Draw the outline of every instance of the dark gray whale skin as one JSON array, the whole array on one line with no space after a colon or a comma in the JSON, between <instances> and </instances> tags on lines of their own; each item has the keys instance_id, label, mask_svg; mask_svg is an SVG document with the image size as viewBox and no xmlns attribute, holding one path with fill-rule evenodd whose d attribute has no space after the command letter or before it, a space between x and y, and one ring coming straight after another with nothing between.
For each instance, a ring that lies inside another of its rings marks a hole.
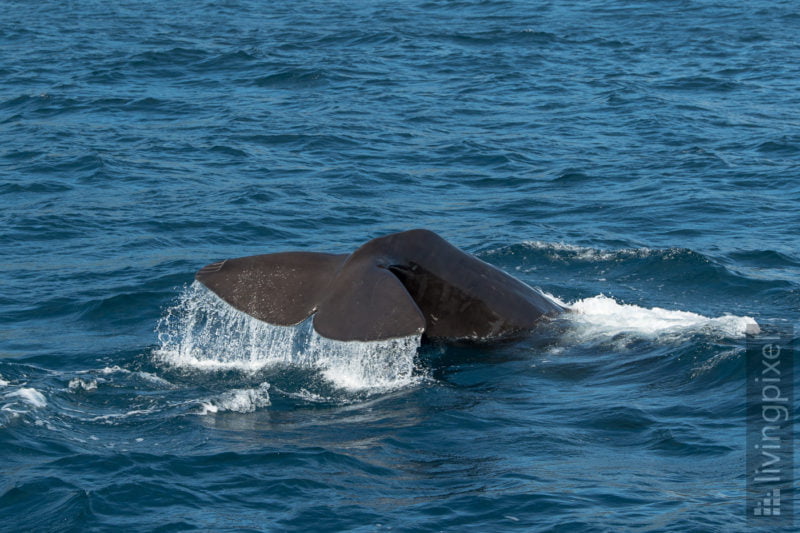
<instances>
[{"instance_id":1,"label":"dark gray whale skin","mask_svg":"<svg viewBox=\"0 0 800 533\"><path fill-rule=\"evenodd\" d=\"M521 335L536 326L543 318L557 315L565 310L561 305L511 276L450 244L432 231L417 229L375 238L348 255L307 252L285 252L230 259L208 265L197 272L195 278L231 306L267 323L286 326L298 324L314 313L313 326L323 337L343 341L375 341L421 334L428 338L449 341L492 341Z\"/></svg>"}]
</instances>

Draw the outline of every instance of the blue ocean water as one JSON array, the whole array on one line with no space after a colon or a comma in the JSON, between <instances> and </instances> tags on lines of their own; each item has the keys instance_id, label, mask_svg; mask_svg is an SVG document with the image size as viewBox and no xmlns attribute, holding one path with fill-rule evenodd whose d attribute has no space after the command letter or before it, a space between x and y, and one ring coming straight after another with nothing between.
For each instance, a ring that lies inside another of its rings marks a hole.
<instances>
[{"instance_id":1,"label":"blue ocean water","mask_svg":"<svg viewBox=\"0 0 800 533\"><path fill-rule=\"evenodd\" d=\"M38 531L335 531L744 531L744 331L749 323L800 324L800 39L800 11L795 1L724 2L712 0L522 2L510 0L295 2L148 0L6 2L0 10L0 531ZM218 259L289 250L349 252L372 237L421 226L573 306L575 312L523 341L491 347L416 345L415 340L352 347L326 342L304 331L268 327L233 313L192 282L195 270Z\"/></svg>"}]
</instances>

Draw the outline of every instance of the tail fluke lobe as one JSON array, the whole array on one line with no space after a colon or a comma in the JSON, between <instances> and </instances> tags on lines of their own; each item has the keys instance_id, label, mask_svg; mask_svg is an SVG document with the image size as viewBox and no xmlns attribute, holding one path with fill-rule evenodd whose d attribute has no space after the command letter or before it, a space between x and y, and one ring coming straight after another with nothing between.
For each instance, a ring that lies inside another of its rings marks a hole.
<instances>
[{"instance_id":1,"label":"tail fluke lobe","mask_svg":"<svg viewBox=\"0 0 800 533\"><path fill-rule=\"evenodd\" d=\"M306 252L286 252L231 259L208 265L197 272L195 278L231 306L258 319L272 324L288 326L301 322L314 312L321 301L326 298L329 285L337 275L347 256L331 254Z\"/></svg>"},{"instance_id":2,"label":"tail fluke lobe","mask_svg":"<svg viewBox=\"0 0 800 533\"><path fill-rule=\"evenodd\" d=\"M314 318L314 328L320 334L328 338L345 341L373 341L421 334L425 327L425 318L415 302L402 283L389 270L368 262L357 265L349 264L331 285L328 297L319 305L319 309Z\"/></svg>"}]
</instances>

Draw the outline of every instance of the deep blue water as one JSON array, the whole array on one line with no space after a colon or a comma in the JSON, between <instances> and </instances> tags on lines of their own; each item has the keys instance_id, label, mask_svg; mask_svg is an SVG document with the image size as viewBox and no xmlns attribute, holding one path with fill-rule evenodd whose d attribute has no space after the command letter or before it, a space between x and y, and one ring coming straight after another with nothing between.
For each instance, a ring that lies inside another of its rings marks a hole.
<instances>
[{"instance_id":1,"label":"deep blue water","mask_svg":"<svg viewBox=\"0 0 800 533\"><path fill-rule=\"evenodd\" d=\"M0 7L0 531L180 531L378 531L744 531L744 329L750 322L800 325L800 10L796 1L384 1L123 1L7 2ZM421 226L574 306L576 313L519 342L492 347L385 345L347 347L264 326L231 314L191 282L198 267L223 258L298 249L346 253L372 237Z\"/></svg>"}]
</instances>

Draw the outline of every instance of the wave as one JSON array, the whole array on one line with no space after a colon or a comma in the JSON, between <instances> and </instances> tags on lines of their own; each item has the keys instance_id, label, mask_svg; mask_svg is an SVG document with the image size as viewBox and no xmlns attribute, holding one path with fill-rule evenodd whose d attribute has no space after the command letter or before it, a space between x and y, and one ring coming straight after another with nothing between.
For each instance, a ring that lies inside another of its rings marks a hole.
<instances>
[{"instance_id":1,"label":"wave","mask_svg":"<svg viewBox=\"0 0 800 533\"><path fill-rule=\"evenodd\" d=\"M48 404L46 397L37 388L21 386L15 390L0 395L0 428L5 427L9 422L36 410L45 408ZM1 382L0 386L7 386L9 382Z\"/></svg>"},{"instance_id":2,"label":"wave","mask_svg":"<svg viewBox=\"0 0 800 533\"><path fill-rule=\"evenodd\" d=\"M4 398L13 400L17 399L22 402L34 408L42 408L47 406L47 401L43 394L34 388L24 387L20 387L20 388L12 392L5 394ZM2 410L10 409L10 404L3 406Z\"/></svg>"},{"instance_id":3,"label":"wave","mask_svg":"<svg viewBox=\"0 0 800 533\"><path fill-rule=\"evenodd\" d=\"M708 306L714 302L739 304L747 299L762 297L764 291L787 288L792 279L791 275L766 277L758 271L766 267L762 258L767 257L772 263L781 263L775 268L785 274L791 270L790 257L776 252L769 254L757 252L758 267L753 267L728 257L714 258L690 249L678 247L662 248L636 247L603 248L559 242L532 240L518 244L491 248L481 251L479 255L500 267L534 275L537 279L555 281L569 279L569 286L549 287L552 292L564 292L571 299L586 295L585 290L594 290L596 295L599 281L611 291L618 291L629 296L634 292L644 291L656 298L665 293L691 295L691 302L699 302L706 313L715 311Z\"/></svg>"},{"instance_id":4,"label":"wave","mask_svg":"<svg viewBox=\"0 0 800 533\"><path fill-rule=\"evenodd\" d=\"M613 250L607 250L565 243L556 243L533 240L523 242L523 246L531 250L542 251L547 258L554 261L569 261L567 260L592 262L607 261L634 258L645 258L650 256L655 251L650 248L625 248Z\"/></svg>"},{"instance_id":5,"label":"wave","mask_svg":"<svg viewBox=\"0 0 800 533\"><path fill-rule=\"evenodd\" d=\"M258 77L251 82L255 85L262 88L281 89L297 89L314 88L324 86L330 83L331 77L329 73L325 71L316 69L292 68L286 68L278 72Z\"/></svg>"}]
</instances>

